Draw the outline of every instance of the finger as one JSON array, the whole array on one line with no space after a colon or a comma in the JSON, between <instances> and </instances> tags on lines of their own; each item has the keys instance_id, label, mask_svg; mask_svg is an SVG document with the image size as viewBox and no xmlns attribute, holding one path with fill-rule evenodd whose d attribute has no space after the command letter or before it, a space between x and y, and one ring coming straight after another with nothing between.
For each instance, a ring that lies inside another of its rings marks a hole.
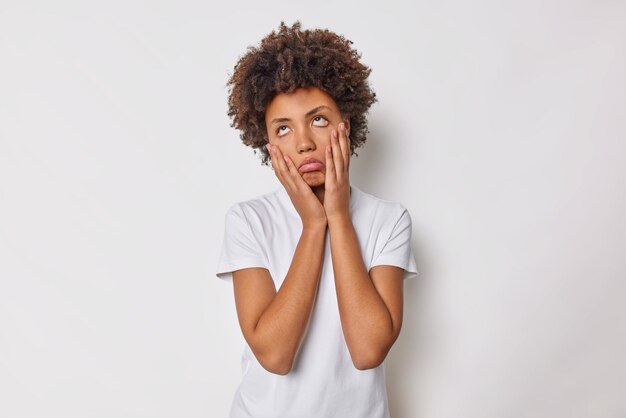
<instances>
[{"instance_id":1,"label":"finger","mask_svg":"<svg viewBox=\"0 0 626 418\"><path fill-rule=\"evenodd\" d=\"M335 130L333 129L331 136L332 151L332 155L335 166L337 180L343 179L343 173L344 167L343 158L339 142L339 132L338 134L339 129Z\"/></svg>"},{"instance_id":2,"label":"finger","mask_svg":"<svg viewBox=\"0 0 626 418\"><path fill-rule=\"evenodd\" d=\"M277 151L278 147L274 145L268 145L269 152L272 159L272 164L276 175L283 186L288 189L292 189L291 181L286 178L289 177L285 175L280 163L281 159L278 155Z\"/></svg>"},{"instance_id":3,"label":"finger","mask_svg":"<svg viewBox=\"0 0 626 418\"><path fill-rule=\"evenodd\" d=\"M336 170L334 164L332 153L332 146L327 144L326 149L326 156L325 160L326 160L325 186L327 190L329 185L336 183Z\"/></svg>"},{"instance_id":4,"label":"finger","mask_svg":"<svg viewBox=\"0 0 626 418\"><path fill-rule=\"evenodd\" d=\"M266 149L270 158L271 164L271 166L274 171L274 168L275 170L273 157L271 149L271 144L267 143L266 142L265 147Z\"/></svg>"},{"instance_id":5,"label":"finger","mask_svg":"<svg viewBox=\"0 0 626 418\"><path fill-rule=\"evenodd\" d=\"M349 166L350 158L350 150L348 132L345 127L345 122L343 125L344 128L341 133L340 138L340 145L344 162L344 168L346 172Z\"/></svg>"},{"instance_id":6,"label":"finger","mask_svg":"<svg viewBox=\"0 0 626 418\"><path fill-rule=\"evenodd\" d=\"M287 161L286 161L288 157L284 155L278 146L273 146L278 164L280 168L281 172L285 179L290 185L294 189L298 189L298 179L295 178L295 176L299 176L296 169L295 175L288 165Z\"/></svg>"},{"instance_id":7,"label":"finger","mask_svg":"<svg viewBox=\"0 0 626 418\"><path fill-rule=\"evenodd\" d=\"M290 157L285 155L284 158L287 167L289 171L289 175L291 176L293 180L296 184L301 186L306 185L308 188L308 185L302 177L299 172L298 169L293 162Z\"/></svg>"},{"instance_id":8,"label":"finger","mask_svg":"<svg viewBox=\"0 0 626 418\"><path fill-rule=\"evenodd\" d=\"M307 194L312 192L311 188L304 179L302 175L297 168L290 157L284 154L284 160L287 167L295 188L300 190Z\"/></svg>"}]
</instances>

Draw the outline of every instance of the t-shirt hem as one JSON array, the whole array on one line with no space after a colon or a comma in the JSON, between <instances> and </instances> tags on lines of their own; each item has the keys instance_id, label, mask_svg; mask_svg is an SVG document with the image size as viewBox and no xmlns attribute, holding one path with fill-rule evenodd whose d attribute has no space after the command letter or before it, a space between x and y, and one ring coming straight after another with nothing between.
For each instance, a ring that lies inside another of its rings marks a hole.
<instances>
[{"instance_id":1,"label":"t-shirt hem","mask_svg":"<svg viewBox=\"0 0 626 418\"><path fill-rule=\"evenodd\" d=\"M420 274L416 267L414 263L403 258L385 257L379 257L370 267L370 271L374 266L383 265L390 265L394 266L399 267L405 270L403 274L403 280L410 278L415 278Z\"/></svg>"},{"instance_id":2,"label":"t-shirt hem","mask_svg":"<svg viewBox=\"0 0 626 418\"><path fill-rule=\"evenodd\" d=\"M228 281L232 281L232 272L238 270L246 268L252 268L256 267L269 269L266 262L264 261L252 258L244 258L230 261L223 264L219 267L215 274L220 279Z\"/></svg>"}]
</instances>

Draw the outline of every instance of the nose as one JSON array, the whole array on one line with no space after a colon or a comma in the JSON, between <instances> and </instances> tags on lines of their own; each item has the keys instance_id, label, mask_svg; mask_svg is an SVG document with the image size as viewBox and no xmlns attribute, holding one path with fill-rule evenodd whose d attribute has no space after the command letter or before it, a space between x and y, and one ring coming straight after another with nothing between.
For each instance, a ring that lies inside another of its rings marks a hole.
<instances>
[{"instance_id":1,"label":"nose","mask_svg":"<svg viewBox=\"0 0 626 418\"><path fill-rule=\"evenodd\" d=\"M307 129L300 131L304 133L300 134L297 139L297 143L298 153L304 153L310 151L312 151L316 149L315 141L312 137L312 135Z\"/></svg>"}]
</instances>

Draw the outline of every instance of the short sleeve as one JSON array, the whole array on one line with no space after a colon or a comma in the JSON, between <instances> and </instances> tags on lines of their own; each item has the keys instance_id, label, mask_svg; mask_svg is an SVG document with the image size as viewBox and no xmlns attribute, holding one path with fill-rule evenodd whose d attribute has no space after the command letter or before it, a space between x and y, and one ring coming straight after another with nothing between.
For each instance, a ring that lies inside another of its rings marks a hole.
<instances>
[{"instance_id":1,"label":"short sleeve","mask_svg":"<svg viewBox=\"0 0 626 418\"><path fill-rule=\"evenodd\" d=\"M417 268L414 254L411 243L412 229L412 221L409 213L407 209L402 207L400 216L396 218L396 222L388 239L380 253L375 258L370 268L379 265L393 265L404 269L403 279L414 278L419 274Z\"/></svg>"},{"instance_id":2,"label":"short sleeve","mask_svg":"<svg viewBox=\"0 0 626 418\"><path fill-rule=\"evenodd\" d=\"M217 264L216 276L221 279L231 282L233 277L232 272L240 269L254 267L263 267L269 269L267 259L259 243L255 237L243 211L240 204L236 203L226 212L223 241L220 255Z\"/></svg>"}]
</instances>

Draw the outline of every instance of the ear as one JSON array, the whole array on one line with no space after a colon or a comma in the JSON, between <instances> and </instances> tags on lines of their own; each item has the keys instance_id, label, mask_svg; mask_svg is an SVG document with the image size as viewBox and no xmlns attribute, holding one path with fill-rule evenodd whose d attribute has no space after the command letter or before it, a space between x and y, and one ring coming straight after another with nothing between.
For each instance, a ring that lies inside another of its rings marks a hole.
<instances>
[{"instance_id":1,"label":"ear","mask_svg":"<svg viewBox=\"0 0 626 418\"><path fill-rule=\"evenodd\" d=\"M348 115L347 117L345 117L343 121L347 130L347 134L349 135L350 131L350 120Z\"/></svg>"}]
</instances>

